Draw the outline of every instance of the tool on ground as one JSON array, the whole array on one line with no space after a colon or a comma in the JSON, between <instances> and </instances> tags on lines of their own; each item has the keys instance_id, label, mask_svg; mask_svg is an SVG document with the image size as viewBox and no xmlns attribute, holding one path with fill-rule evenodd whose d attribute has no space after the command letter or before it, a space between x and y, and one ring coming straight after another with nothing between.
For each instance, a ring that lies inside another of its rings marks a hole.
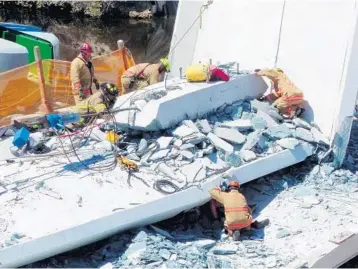
<instances>
[{"instance_id":1,"label":"tool on ground","mask_svg":"<svg viewBox=\"0 0 358 269\"><path fill-rule=\"evenodd\" d=\"M117 158L117 160L120 166L125 169L129 171L134 171L138 169L138 166L134 161L130 160L124 156L120 155Z\"/></svg>"}]
</instances>

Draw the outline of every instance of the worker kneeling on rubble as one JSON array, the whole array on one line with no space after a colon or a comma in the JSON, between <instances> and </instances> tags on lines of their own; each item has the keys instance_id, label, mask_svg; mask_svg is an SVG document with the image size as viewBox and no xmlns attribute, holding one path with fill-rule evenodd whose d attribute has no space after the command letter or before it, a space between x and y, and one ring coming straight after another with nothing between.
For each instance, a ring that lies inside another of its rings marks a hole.
<instances>
[{"instance_id":1,"label":"worker kneeling on rubble","mask_svg":"<svg viewBox=\"0 0 358 269\"><path fill-rule=\"evenodd\" d=\"M269 78L273 83L273 90L269 93L264 96L269 102L273 102L272 105L278 109L281 114L288 118L299 117L304 111L304 105L303 92L295 86L285 73L279 67L274 69L262 69L264 70L256 69L255 72L260 76L265 76Z\"/></svg>"},{"instance_id":2,"label":"worker kneeling on rubble","mask_svg":"<svg viewBox=\"0 0 358 269\"><path fill-rule=\"evenodd\" d=\"M122 92L125 93L131 92L131 91L145 88L145 87L150 85L155 84L163 80L165 72L170 72L170 61L166 58L162 58L159 63L155 64L145 63L141 63L131 67L125 71L121 78L122 86Z\"/></svg>"},{"instance_id":3,"label":"worker kneeling on rubble","mask_svg":"<svg viewBox=\"0 0 358 269\"><path fill-rule=\"evenodd\" d=\"M100 86L100 91L99 91L92 95L88 98L78 103L73 109L73 111L82 115L97 113L101 116L101 114L113 107L119 92L117 87L112 83L102 83ZM82 117L80 123L83 123L87 120Z\"/></svg>"},{"instance_id":4,"label":"worker kneeling on rubble","mask_svg":"<svg viewBox=\"0 0 358 269\"><path fill-rule=\"evenodd\" d=\"M248 230L252 227L258 229L265 227L269 224L269 219L266 219L260 222L253 220L251 210L247 204L245 197L240 192L240 184L236 181L231 181L228 185L228 187L223 190L219 188L215 188L210 190L210 194L213 199L211 202L211 210L214 218L218 220L217 203L221 204L224 208L225 216L225 230L235 241L239 240L240 236L240 230Z\"/></svg>"}]
</instances>

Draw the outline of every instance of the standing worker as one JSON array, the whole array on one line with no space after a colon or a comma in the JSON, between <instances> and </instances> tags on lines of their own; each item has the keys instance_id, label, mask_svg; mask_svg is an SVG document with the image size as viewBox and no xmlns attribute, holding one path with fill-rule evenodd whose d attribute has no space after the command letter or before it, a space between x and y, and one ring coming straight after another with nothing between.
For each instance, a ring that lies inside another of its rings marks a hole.
<instances>
[{"instance_id":1,"label":"standing worker","mask_svg":"<svg viewBox=\"0 0 358 269\"><path fill-rule=\"evenodd\" d=\"M282 69L278 68L272 69L262 69L264 70L256 69L255 71L257 75L262 76L266 76L272 81L273 85L273 89L268 95L264 96L269 102L273 102L272 106L277 108L281 114L287 118L293 119L291 118L298 117L304 112L304 105L303 92L298 88L297 88L283 71Z\"/></svg>"},{"instance_id":2,"label":"standing worker","mask_svg":"<svg viewBox=\"0 0 358 269\"><path fill-rule=\"evenodd\" d=\"M163 80L165 72L170 72L170 61L166 58L162 58L159 63L155 64L145 63L141 63L131 67L124 72L121 78L122 86L122 93L124 94L130 92L134 90L142 89L149 85L155 84Z\"/></svg>"},{"instance_id":3,"label":"standing worker","mask_svg":"<svg viewBox=\"0 0 358 269\"><path fill-rule=\"evenodd\" d=\"M99 89L99 84L97 80L94 76L94 70L93 65L91 61L93 51L92 46L88 43L83 43L80 47L80 52L78 56L71 62L71 80L72 84L73 92L75 96L76 103L87 98L93 94L92 89L92 83L95 83L97 90Z\"/></svg>"},{"instance_id":4,"label":"standing worker","mask_svg":"<svg viewBox=\"0 0 358 269\"><path fill-rule=\"evenodd\" d=\"M218 220L217 203L219 203L224 206L225 216L225 224L224 222L225 229L228 234L233 237L234 241L238 241L240 237L240 230L254 228L259 229L264 227L269 224L269 219L266 219L260 222L253 220L251 210L247 204L245 197L240 193L240 184L236 181L231 181L226 189L223 191L219 188L215 188L209 191L210 194L213 200L211 202L211 210L214 218Z\"/></svg>"}]
</instances>

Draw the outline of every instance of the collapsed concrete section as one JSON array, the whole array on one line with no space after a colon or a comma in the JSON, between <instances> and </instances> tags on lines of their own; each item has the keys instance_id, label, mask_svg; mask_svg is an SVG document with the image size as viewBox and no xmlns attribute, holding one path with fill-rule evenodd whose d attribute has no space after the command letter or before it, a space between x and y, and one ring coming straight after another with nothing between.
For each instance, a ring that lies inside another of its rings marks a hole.
<instances>
[{"instance_id":1,"label":"collapsed concrete section","mask_svg":"<svg viewBox=\"0 0 358 269\"><path fill-rule=\"evenodd\" d=\"M118 108L137 107L142 111L119 112L116 116L117 123L122 127L139 130L153 131L162 130L173 126L184 120L200 118L226 104L231 104L237 101L256 98L261 96L267 90L267 85L262 78L252 75L241 75L227 82L197 83L189 83L185 80L172 80L151 86L144 91L138 91L134 93L129 93L119 98L115 104L114 109Z\"/></svg>"}]
</instances>

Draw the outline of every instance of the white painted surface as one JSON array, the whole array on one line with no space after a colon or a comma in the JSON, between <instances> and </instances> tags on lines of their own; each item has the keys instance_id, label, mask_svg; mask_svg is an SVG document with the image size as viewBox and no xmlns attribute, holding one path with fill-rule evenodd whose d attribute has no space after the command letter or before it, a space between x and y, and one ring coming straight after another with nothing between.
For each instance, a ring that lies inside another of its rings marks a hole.
<instances>
[{"instance_id":1,"label":"white painted surface","mask_svg":"<svg viewBox=\"0 0 358 269\"><path fill-rule=\"evenodd\" d=\"M200 25L200 20L194 22L199 14L204 1L184 1L179 1L175 24L171 44L171 48L169 54L169 59L172 64L171 71L169 74L170 77L179 77L180 74L179 69L181 66L184 74L187 64L191 62L194 54L194 49L197 36ZM178 46L174 50L174 46L179 42ZM186 30L193 25L189 32Z\"/></svg>"},{"instance_id":2,"label":"white painted surface","mask_svg":"<svg viewBox=\"0 0 358 269\"><path fill-rule=\"evenodd\" d=\"M357 17L355 0L339 1L321 1L317 0L307 1L278 0L273 1L226 0L228 1L214 1L204 13L202 17L202 29L194 29L193 35L188 37L184 46L179 45L174 54L175 58L180 58L183 66L202 60L212 59L214 64L218 62L239 61L241 70L268 67L274 67L277 54L277 66L283 68L296 85L302 89L310 106L306 111L306 117L315 121L326 136L332 138L335 121L340 122L343 118L352 114L357 91L358 76L352 75L358 72L356 45L351 42L355 41L354 32ZM197 16L194 11L185 13L178 13L178 21L186 20L193 21ZM177 36L187 30L187 24L177 24L173 34ZM185 1L181 1L178 8L189 9ZM194 35L195 31L199 32L198 36ZM191 57L193 49L195 54ZM345 71L348 67L349 62L349 71Z\"/></svg>"},{"instance_id":3,"label":"white painted surface","mask_svg":"<svg viewBox=\"0 0 358 269\"><path fill-rule=\"evenodd\" d=\"M26 238L25 242L9 247L0 249L0 267L17 267L67 251L99 240L121 231L131 228L145 225L169 218L181 212L203 204L210 199L208 190L216 186L223 180L221 174L207 179L200 189L195 187L167 196L163 196L146 187L140 182L132 180L133 190L126 186L124 173L119 171L111 175L112 184L105 183L101 188L96 187L95 194L93 188L96 183L96 176L89 176L81 180L79 174L75 177L61 178L51 178L48 184L55 190L65 195L63 200L57 200L44 195L32 194L27 194L27 198L17 206L17 210L11 210L18 215L19 224L10 227L8 234L15 231L27 234L30 238ZM243 184L256 178L302 161L312 153L309 149L302 145L291 151L286 150L267 157L228 171L238 176L239 182ZM80 193L84 195L83 202L83 207L77 207L76 202ZM129 206L128 203L140 199L143 204L136 206ZM122 207L126 209L112 212L115 207ZM149 191L150 195L145 195L145 191ZM262 170L263 166L268 168ZM105 178L104 174L101 178Z\"/></svg>"},{"instance_id":4,"label":"white painted surface","mask_svg":"<svg viewBox=\"0 0 358 269\"><path fill-rule=\"evenodd\" d=\"M5 40L0 38L0 72L2 72L18 67L28 64L28 53L25 47L22 46L10 41Z\"/></svg>"},{"instance_id":5,"label":"white painted surface","mask_svg":"<svg viewBox=\"0 0 358 269\"><path fill-rule=\"evenodd\" d=\"M267 85L262 78L255 75L245 75L238 78L225 82L201 83L189 83L184 80L177 82L167 82L168 85L178 85L183 89L177 90L169 91L167 95L157 100L152 100L147 103L140 112L135 112L134 123L131 119L131 111L118 113L116 117L118 123L129 125L134 129L141 129L156 130L157 128L153 123L154 120L162 130L175 125L189 117L189 119L195 119L199 116L212 111L225 104L230 104L238 100L251 99L259 97L266 91ZM133 93L129 93L120 97L117 101L115 107L128 107ZM153 88L164 89L164 82L145 88L148 90Z\"/></svg>"}]
</instances>

